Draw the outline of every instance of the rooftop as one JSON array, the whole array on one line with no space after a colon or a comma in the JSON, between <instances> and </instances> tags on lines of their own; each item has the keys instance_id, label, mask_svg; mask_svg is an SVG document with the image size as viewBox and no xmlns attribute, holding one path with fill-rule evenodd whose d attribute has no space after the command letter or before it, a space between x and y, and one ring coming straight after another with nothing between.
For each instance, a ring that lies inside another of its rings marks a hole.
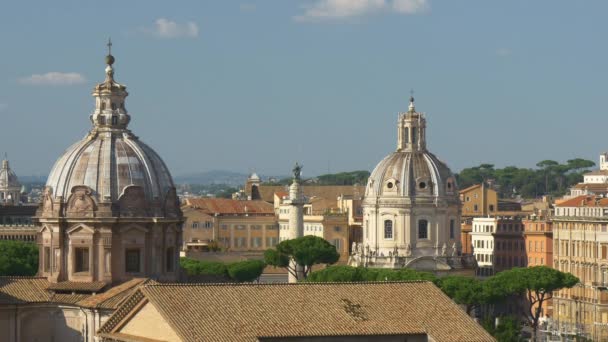
<instances>
[{"instance_id":1,"label":"rooftop","mask_svg":"<svg viewBox=\"0 0 608 342\"><path fill-rule=\"evenodd\" d=\"M257 341L259 337L278 338L319 336L429 335L434 341L495 341L488 333L436 287L431 282L328 283L264 284L161 284L143 286L122 305L99 331L100 335L121 340L121 326L137 316L138 304L146 302L151 303L159 313L158 319L166 323L182 341ZM140 336L146 338L153 336Z\"/></svg>"}]
</instances>

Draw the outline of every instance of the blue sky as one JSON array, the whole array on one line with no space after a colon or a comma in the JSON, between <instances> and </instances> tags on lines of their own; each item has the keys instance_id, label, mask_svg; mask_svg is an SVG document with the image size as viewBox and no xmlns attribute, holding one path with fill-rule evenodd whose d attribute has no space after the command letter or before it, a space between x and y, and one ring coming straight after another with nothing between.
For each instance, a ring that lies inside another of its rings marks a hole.
<instances>
[{"instance_id":1,"label":"blue sky","mask_svg":"<svg viewBox=\"0 0 608 342\"><path fill-rule=\"evenodd\" d=\"M4 4L0 16L0 151L6 151L17 174L47 174L56 158L90 129L89 115L93 109L92 86L103 79L107 37L112 36L117 81L128 86L127 108L132 117L130 129L164 158L174 175L220 169L246 172L254 169L263 174L287 174L296 160L305 164L304 175L371 168L396 147L396 113L407 109L410 88L415 90L417 109L428 114L428 148L455 171L484 162L531 167L542 159L596 158L599 153L608 149L605 133L608 47L606 43L608 2L602 1L329 0L291 1L55 1L14 1Z\"/></svg>"}]
</instances>

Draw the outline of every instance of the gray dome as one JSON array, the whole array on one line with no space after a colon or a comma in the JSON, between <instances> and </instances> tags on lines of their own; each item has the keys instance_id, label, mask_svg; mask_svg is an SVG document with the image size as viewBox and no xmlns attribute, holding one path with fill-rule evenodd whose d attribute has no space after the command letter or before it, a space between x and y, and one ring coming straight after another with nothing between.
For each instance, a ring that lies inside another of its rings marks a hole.
<instances>
[{"instance_id":1,"label":"gray dome","mask_svg":"<svg viewBox=\"0 0 608 342\"><path fill-rule=\"evenodd\" d=\"M2 162L2 167L0 170L0 190L10 191L13 190L20 190L21 186L15 173L10 169L8 160L4 159Z\"/></svg>"},{"instance_id":2,"label":"gray dome","mask_svg":"<svg viewBox=\"0 0 608 342\"><path fill-rule=\"evenodd\" d=\"M175 188L169 172L163 161L152 149L142 142L127 129L131 118L125 107L125 100L128 95L125 86L115 81L113 66L108 62L105 81L94 87L92 95L95 99L95 108L90 117L93 127L87 136L67 149L54 165L46 183L52 196L57 197L62 196L64 202L69 199L75 186L87 186L99 202L115 202L121 198L127 188L132 186L141 188L135 197L141 197L141 192L146 200L163 203L169 195L172 202L175 196Z\"/></svg>"},{"instance_id":3,"label":"gray dome","mask_svg":"<svg viewBox=\"0 0 608 342\"><path fill-rule=\"evenodd\" d=\"M434 155L427 151L396 151L386 157L378 164L369 177L366 193L366 197L389 196L409 197L414 196L437 196L454 195L458 193L454 176L448 167Z\"/></svg>"},{"instance_id":4,"label":"gray dome","mask_svg":"<svg viewBox=\"0 0 608 342\"><path fill-rule=\"evenodd\" d=\"M89 186L100 201L116 201L121 195L126 187L133 185L142 187L147 200L159 199L163 200L169 191L174 185L168 169L160 157L150 148L129 132L117 133L92 131L89 136L68 148L55 164L48 178L46 186L51 187L54 196L63 196L64 200L70 196L73 187L79 185Z\"/></svg>"}]
</instances>

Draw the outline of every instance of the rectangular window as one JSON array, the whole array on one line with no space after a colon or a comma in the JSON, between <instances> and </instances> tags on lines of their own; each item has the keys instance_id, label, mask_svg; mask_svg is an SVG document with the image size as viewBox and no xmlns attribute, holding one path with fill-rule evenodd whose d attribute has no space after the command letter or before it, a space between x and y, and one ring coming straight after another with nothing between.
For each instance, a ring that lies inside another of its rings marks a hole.
<instances>
[{"instance_id":1,"label":"rectangular window","mask_svg":"<svg viewBox=\"0 0 608 342\"><path fill-rule=\"evenodd\" d=\"M140 249L127 249L125 252L125 271L129 273L139 273L140 271Z\"/></svg>"},{"instance_id":2,"label":"rectangular window","mask_svg":"<svg viewBox=\"0 0 608 342\"><path fill-rule=\"evenodd\" d=\"M275 237L267 237L267 241L266 246L267 248L271 248L275 246L277 243L277 238Z\"/></svg>"},{"instance_id":3,"label":"rectangular window","mask_svg":"<svg viewBox=\"0 0 608 342\"><path fill-rule=\"evenodd\" d=\"M341 227L337 226L335 227L334 228L335 233L336 232L340 232L341 231Z\"/></svg>"},{"instance_id":4,"label":"rectangular window","mask_svg":"<svg viewBox=\"0 0 608 342\"><path fill-rule=\"evenodd\" d=\"M221 226L222 231L223 230L227 230L228 229L228 225L224 225L226 224L222 225Z\"/></svg>"},{"instance_id":5,"label":"rectangular window","mask_svg":"<svg viewBox=\"0 0 608 342\"><path fill-rule=\"evenodd\" d=\"M261 230L262 228L262 226L260 225L251 225L251 230Z\"/></svg>"},{"instance_id":6,"label":"rectangular window","mask_svg":"<svg viewBox=\"0 0 608 342\"><path fill-rule=\"evenodd\" d=\"M256 248L257 248L261 247L262 243L262 238L260 237L252 237L251 240L251 247Z\"/></svg>"},{"instance_id":7,"label":"rectangular window","mask_svg":"<svg viewBox=\"0 0 608 342\"><path fill-rule=\"evenodd\" d=\"M192 222L192 229L194 229L198 228L199 224L199 222L195 221L196 222Z\"/></svg>"},{"instance_id":8,"label":"rectangular window","mask_svg":"<svg viewBox=\"0 0 608 342\"><path fill-rule=\"evenodd\" d=\"M428 239L428 221L423 219L418 222L418 239Z\"/></svg>"},{"instance_id":9,"label":"rectangular window","mask_svg":"<svg viewBox=\"0 0 608 342\"><path fill-rule=\"evenodd\" d=\"M175 255L173 246L166 249L166 271L168 272L172 272L174 271Z\"/></svg>"},{"instance_id":10,"label":"rectangular window","mask_svg":"<svg viewBox=\"0 0 608 342\"><path fill-rule=\"evenodd\" d=\"M333 241L333 245L337 248L335 249L340 253L342 250L342 239L334 239Z\"/></svg>"},{"instance_id":11,"label":"rectangular window","mask_svg":"<svg viewBox=\"0 0 608 342\"><path fill-rule=\"evenodd\" d=\"M278 225L276 224L272 224L274 225L266 225L266 230L276 230Z\"/></svg>"},{"instance_id":12,"label":"rectangular window","mask_svg":"<svg viewBox=\"0 0 608 342\"><path fill-rule=\"evenodd\" d=\"M452 219L450 221L450 239L454 239L455 237L455 221L456 220Z\"/></svg>"},{"instance_id":13,"label":"rectangular window","mask_svg":"<svg viewBox=\"0 0 608 342\"><path fill-rule=\"evenodd\" d=\"M235 229L240 230L245 230L246 226L244 225L237 225L236 224Z\"/></svg>"},{"instance_id":14,"label":"rectangular window","mask_svg":"<svg viewBox=\"0 0 608 342\"><path fill-rule=\"evenodd\" d=\"M44 261L44 272L50 272L51 266L51 248L49 247L44 247L44 257L43 255Z\"/></svg>"},{"instance_id":15,"label":"rectangular window","mask_svg":"<svg viewBox=\"0 0 608 342\"><path fill-rule=\"evenodd\" d=\"M74 258L75 271L76 273L83 272L89 272L89 248L84 248L76 247L78 248L74 248L74 254L75 260Z\"/></svg>"},{"instance_id":16,"label":"rectangular window","mask_svg":"<svg viewBox=\"0 0 608 342\"><path fill-rule=\"evenodd\" d=\"M601 246L602 254L602 259L607 259L608 255L608 250L607 246L603 245Z\"/></svg>"},{"instance_id":17,"label":"rectangular window","mask_svg":"<svg viewBox=\"0 0 608 342\"><path fill-rule=\"evenodd\" d=\"M384 238L387 239L392 239L393 237L393 222L390 220L385 220L384 223Z\"/></svg>"}]
</instances>

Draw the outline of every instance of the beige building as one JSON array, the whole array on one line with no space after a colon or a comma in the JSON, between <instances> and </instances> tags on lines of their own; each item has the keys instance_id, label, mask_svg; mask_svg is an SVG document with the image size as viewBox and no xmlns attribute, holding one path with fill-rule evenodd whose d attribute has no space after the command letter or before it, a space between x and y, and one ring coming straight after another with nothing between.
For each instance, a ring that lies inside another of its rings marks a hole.
<instances>
[{"instance_id":1,"label":"beige building","mask_svg":"<svg viewBox=\"0 0 608 342\"><path fill-rule=\"evenodd\" d=\"M0 240L15 240L31 242L36 242L39 229L38 225L34 221L34 217L36 213L37 207L36 205L0 205Z\"/></svg>"},{"instance_id":2,"label":"beige building","mask_svg":"<svg viewBox=\"0 0 608 342\"><path fill-rule=\"evenodd\" d=\"M278 242L279 232L273 204L258 200L239 200L216 198L189 198L184 201L182 208L184 215L183 239L182 250L187 251L211 251L218 247L224 251L261 251L275 246Z\"/></svg>"},{"instance_id":3,"label":"beige building","mask_svg":"<svg viewBox=\"0 0 608 342\"><path fill-rule=\"evenodd\" d=\"M580 335L596 341L608 341L608 198L584 195L565 200L556 205L553 219L553 267L561 271L571 273L580 279L580 284L572 288L556 292L553 298L554 332L565 336Z\"/></svg>"},{"instance_id":4,"label":"beige building","mask_svg":"<svg viewBox=\"0 0 608 342\"><path fill-rule=\"evenodd\" d=\"M128 129L130 117L125 107L126 87L114 80L114 58L110 53L106 58L105 80L94 87L95 108L90 117L93 126L85 137L68 148L55 164L48 178L36 219L39 223L39 277L0 278L0 342L37 341L94 342L94 334L127 295L146 278L170 281L178 281L182 215L175 189L169 170L159 156Z\"/></svg>"},{"instance_id":5,"label":"beige building","mask_svg":"<svg viewBox=\"0 0 608 342\"><path fill-rule=\"evenodd\" d=\"M98 334L102 342L135 341L175 342L214 341L322 341L327 342L364 341L457 342L496 341L488 333L436 287L430 282L383 282L377 283L323 283L212 285L160 284L143 286L123 304L101 329Z\"/></svg>"},{"instance_id":6,"label":"beige building","mask_svg":"<svg viewBox=\"0 0 608 342\"><path fill-rule=\"evenodd\" d=\"M345 207L339 207L337 199L329 199L317 197L307 198L307 203L303 205L303 230L302 235L313 235L323 238L335 246L340 256L339 262L346 262L349 255L349 234L350 230L348 212ZM289 230L289 220L293 207L289 202L289 196L284 196L278 200L278 208L279 240L281 241L293 238Z\"/></svg>"}]
</instances>

